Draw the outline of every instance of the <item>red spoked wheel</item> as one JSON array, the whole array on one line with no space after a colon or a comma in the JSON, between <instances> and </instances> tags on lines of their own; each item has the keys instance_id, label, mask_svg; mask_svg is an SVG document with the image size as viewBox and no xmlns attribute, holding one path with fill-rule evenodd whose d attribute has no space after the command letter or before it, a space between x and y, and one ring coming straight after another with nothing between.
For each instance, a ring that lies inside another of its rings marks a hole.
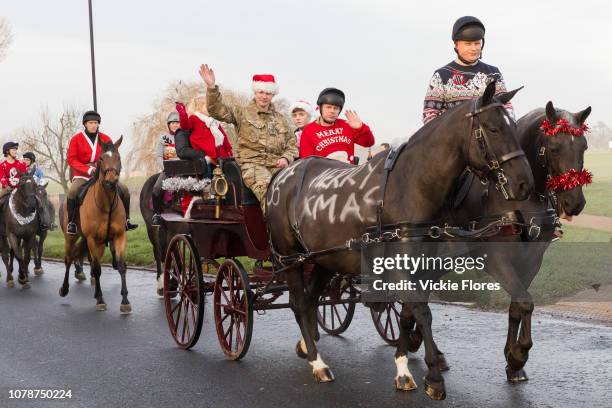
<instances>
[{"instance_id":1,"label":"red spoked wheel","mask_svg":"<svg viewBox=\"0 0 612 408\"><path fill-rule=\"evenodd\" d=\"M219 267L214 287L214 314L216 330L221 348L227 357L233 360L239 360L247 353L251 339L253 324L253 318L252 295L247 274L240 262L234 259L226 259Z\"/></svg>"},{"instance_id":2,"label":"red spoked wheel","mask_svg":"<svg viewBox=\"0 0 612 408\"><path fill-rule=\"evenodd\" d=\"M323 294L320 298L320 302L335 302L332 304L319 304L317 311L317 320L320 327L327 333L331 335L339 335L345 331L349 326L352 320L356 307L356 303L342 303L349 299L355 299L357 295L357 291L350 279L343 278L341 279L333 279L325 290Z\"/></svg>"},{"instance_id":3,"label":"red spoked wheel","mask_svg":"<svg viewBox=\"0 0 612 408\"><path fill-rule=\"evenodd\" d=\"M390 303L385 303L383 307L377 307L373 304L370 308L371 315L376 329L379 334L386 343L392 346L397 346L399 341L400 327L400 315L402 304L398 302L392 302Z\"/></svg>"},{"instance_id":4,"label":"red spoked wheel","mask_svg":"<svg viewBox=\"0 0 612 408\"><path fill-rule=\"evenodd\" d=\"M188 349L196 344L201 333L204 311L204 285L200 258L190 236L181 234L174 237L169 244L164 265L164 300L167 319L171 334L178 346L183 349Z\"/></svg>"}]
</instances>

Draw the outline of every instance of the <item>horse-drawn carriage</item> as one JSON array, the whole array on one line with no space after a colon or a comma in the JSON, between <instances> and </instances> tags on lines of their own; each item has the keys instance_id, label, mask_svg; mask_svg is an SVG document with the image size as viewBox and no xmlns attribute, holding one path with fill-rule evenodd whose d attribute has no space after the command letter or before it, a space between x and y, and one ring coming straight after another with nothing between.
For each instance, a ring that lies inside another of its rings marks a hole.
<instances>
[{"instance_id":1,"label":"horse-drawn carriage","mask_svg":"<svg viewBox=\"0 0 612 408\"><path fill-rule=\"evenodd\" d=\"M163 270L164 288L163 294L170 331L178 346L187 349L195 345L201 332L206 294L213 294L214 322L221 348L230 359L238 360L247 353L251 339L254 311L260 312L275 309L289 308L289 303L281 298L288 289L281 270L272 262L267 229L259 203L253 194L243 183L239 166L233 159L228 159L215 169L208 193L190 203L187 217L175 210L167 210L162 214L163 223L162 227L168 238ZM361 301L356 279L335 276L319 301L318 320L320 327L329 334L339 335L349 327L357 304ZM392 304L377 304L370 307L376 329L387 343L395 344L399 335L399 322L398 309ZM203 164L196 161L176 160L163 163L168 177L200 178L204 171ZM239 257L247 257L254 261L254 266L247 271ZM308 263L304 274L308 280ZM219 264L218 258L225 259Z\"/></svg>"}]
</instances>

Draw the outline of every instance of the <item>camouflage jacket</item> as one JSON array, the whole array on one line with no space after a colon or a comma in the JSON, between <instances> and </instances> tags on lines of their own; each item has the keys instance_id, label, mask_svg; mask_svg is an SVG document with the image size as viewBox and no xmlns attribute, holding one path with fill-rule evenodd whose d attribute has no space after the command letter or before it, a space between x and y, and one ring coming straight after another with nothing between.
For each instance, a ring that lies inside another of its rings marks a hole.
<instances>
[{"instance_id":1,"label":"camouflage jacket","mask_svg":"<svg viewBox=\"0 0 612 408\"><path fill-rule=\"evenodd\" d=\"M275 167L277 160L284 157L290 164L298 154L296 138L285 117L271 104L268 111L261 111L256 105L254 100L244 107L240 106L229 106L224 103L218 87L207 89L207 102L209 114L217 120L235 125L237 132L236 160L239 164L252 163L270 167Z\"/></svg>"}]
</instances>

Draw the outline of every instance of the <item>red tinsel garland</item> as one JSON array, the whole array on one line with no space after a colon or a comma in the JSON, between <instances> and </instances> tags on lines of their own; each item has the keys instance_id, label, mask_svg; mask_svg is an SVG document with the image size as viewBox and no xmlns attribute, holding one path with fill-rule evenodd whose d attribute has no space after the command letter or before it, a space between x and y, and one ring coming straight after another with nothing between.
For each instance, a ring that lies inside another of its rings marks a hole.
<instances>
[{"instance_id":1,"label":"red tinsel garland","mask_svg":"<svg viewBox=\"0 0 612 408\"><path fill-rule=\"evenodd\" d=\"M592 183L593 174L586 169L580 171L572 170L558 176L552 177L548 180L546 186L548 190L555 191L564 191L572 189L576 187Z\"/></svg>"},{"instance_id":2,"label":"red tinsel garland","mask_svg":"<svg viewBox=\"0 0 612 408\"><path fill-rule=\"evenodd\" d=\"M568 133L575 137L583 136L585 132L588 132L589 128L586 123L581 124L580 127L572 127L567 120L563 119L558 119L555 125L552 125L546 118L542 123L540 127L544 134L550 136L555 136L560 133Z\"/></svg>"}]
</instances>

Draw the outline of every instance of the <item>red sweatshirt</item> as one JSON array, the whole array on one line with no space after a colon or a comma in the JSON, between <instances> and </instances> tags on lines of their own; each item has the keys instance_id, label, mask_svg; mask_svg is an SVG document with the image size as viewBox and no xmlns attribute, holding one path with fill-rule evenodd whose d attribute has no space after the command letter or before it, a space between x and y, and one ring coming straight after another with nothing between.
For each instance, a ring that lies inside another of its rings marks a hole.
<instances>
[{"instance_id":1,"label":"red sweatshirt","mask_svg":"<svg viewBox=\"0 0 612 408\"><path fill-rule=\"evenodd\" d=\"M20 177L19 172L23 173L27 172L27 166L24 162L20 160L16 160L12 163L10 163L5 159L0 165L0 182L3 188L9 187L16 188L19 182Z\"/></svg>"},{"instance_id":2,"label":"red sweatshirt","mask_svg":"<svg viewBox=\"0 0 612 408\"><path fill-rule=\"evenodd\" d=\"M354 145L355 143L368 148L374 144L374 136L368 126L364 124L358 129L353 129L344 119L337 119L333 126L323 126L318 124L317 121L311 123L304 127L300 140L300 158L304 158L310 156L319 156L332 158L347 162L354 163Z\"/></svg>"}]
</instances>

